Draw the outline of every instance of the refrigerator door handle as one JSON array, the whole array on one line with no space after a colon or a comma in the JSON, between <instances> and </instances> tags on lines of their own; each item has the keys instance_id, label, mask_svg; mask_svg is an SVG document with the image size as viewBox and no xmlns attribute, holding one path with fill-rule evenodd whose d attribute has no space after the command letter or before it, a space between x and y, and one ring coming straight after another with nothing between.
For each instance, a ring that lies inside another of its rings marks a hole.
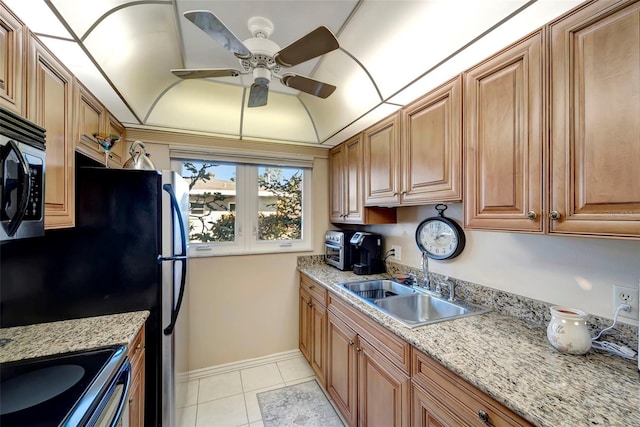
<instances>
[{"instance_id":1,"label":"refrigerator door handle","mask_svg":"<svg viewBox=\"0 0 640 427\"><path fill-rule=\"evenodd\" d=\"M175 327L177 319L183 299L186 282L186 270L187 249L185 225L181 213L179 205L172 187L170 184L164 184L162 188L169 194L171 202L172 211L177 217L181 238L181 253L168 257L159 257L159 262L165 261L169 261L173 262L177 261L181 261L182 265L181 285L175 308L172 311L170 324L163 331L165 335L171 335Z\"/></svg>"}]
</instances>

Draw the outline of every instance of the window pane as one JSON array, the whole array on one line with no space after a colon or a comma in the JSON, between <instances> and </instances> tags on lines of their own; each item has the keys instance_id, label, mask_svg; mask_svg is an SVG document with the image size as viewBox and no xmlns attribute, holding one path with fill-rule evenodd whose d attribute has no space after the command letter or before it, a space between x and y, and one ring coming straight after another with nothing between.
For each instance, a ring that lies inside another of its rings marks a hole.
<instances>
[{"instance_id":1,"label":"window pane","mask_svg":"<svg viewBox=\"0 0 640 427\"><path fill-rule=\"evenodd\" d=\"M189 236L191 242L232 242L235 240L236 166L230 164L195 161L183 163L181 175L189 182L190 196Z\"/></svg>"},{"instance_id":2,"label":"window pane","mask_svg":"<svg viewBox=\"0 0 640 427\"><path fill-rule=\"evenodd\" d=\"M299 168L293 168L262 166L258 168L258 240L302 240L302 204L303 170Z\"/></svg>"}]
</instances>

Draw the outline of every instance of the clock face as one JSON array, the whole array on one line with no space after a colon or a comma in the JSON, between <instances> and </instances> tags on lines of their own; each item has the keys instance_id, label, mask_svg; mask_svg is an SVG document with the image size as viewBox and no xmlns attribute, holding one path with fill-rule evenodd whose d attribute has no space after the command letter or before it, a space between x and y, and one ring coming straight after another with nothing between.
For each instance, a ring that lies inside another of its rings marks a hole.
<instances>
[{"instance_id":1,"label":"clock face","mask_svg":"<svg viewBox=\"0 0 640 427\"><path fill-rule=\"evenodd\" d=\"M461 252L464 246L464 235L454 224L440 218L433 218L423 221L419 226L416 233L416 240L419 248L431 258L436 259L446 259L455 257Z\"/></svg>"}]
</instances>

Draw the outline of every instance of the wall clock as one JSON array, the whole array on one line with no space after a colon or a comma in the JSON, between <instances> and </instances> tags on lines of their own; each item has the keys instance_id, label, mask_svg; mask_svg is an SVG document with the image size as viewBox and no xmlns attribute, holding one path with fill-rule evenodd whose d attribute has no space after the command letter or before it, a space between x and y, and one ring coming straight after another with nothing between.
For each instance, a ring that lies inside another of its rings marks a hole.
<instances>
[{"instance_id":1,"label":"wall clock","mask_svg":"<svg viewBox=\"0 0 640 427\"><path fill-rule=\"evenodd\" d=\"M434 207L438 212L438 216L428 218L421 222L417 228L415 236L417 244L420 250L430 258L441 260L454 258L462 252L465 246L465 234L461 227L454 221L448 218L444 217L443 212L447 209L447 205L443 204L439 204Z\"/></svg>"}]
</instances>

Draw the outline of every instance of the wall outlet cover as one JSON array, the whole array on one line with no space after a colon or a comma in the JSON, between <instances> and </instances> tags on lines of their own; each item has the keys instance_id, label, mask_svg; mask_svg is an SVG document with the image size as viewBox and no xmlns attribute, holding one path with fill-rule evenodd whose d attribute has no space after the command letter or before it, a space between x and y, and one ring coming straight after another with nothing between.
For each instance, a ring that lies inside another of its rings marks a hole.
<instances>
[{"instance_id":1,"label":"wall outlet cover","mask_svg":"<svg viewBox=\"0 0 640 427\"><path fill-rule=\"evenodd\" d=\"M614 313L621 303L628 304L632 307L630 311L619 310L618 316L637 320L639 316L639 296L640 290L637 288L631 288L619 286L614 286L613 307Z\"/></svg>"}]
</instances>

